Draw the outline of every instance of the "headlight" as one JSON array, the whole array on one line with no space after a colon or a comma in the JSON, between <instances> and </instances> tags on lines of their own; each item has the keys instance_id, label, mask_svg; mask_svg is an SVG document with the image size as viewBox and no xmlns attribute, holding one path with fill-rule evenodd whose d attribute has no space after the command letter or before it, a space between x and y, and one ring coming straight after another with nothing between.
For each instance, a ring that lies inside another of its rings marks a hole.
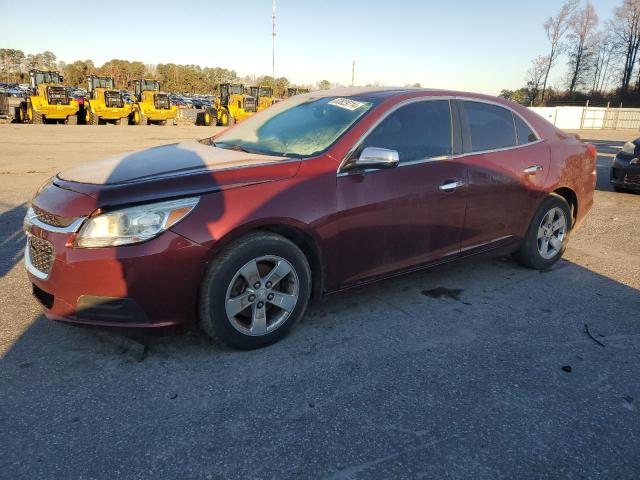
<instances>
[{"instance_id":1,"label":"headlight","mask_svg":"<svg viewBox=\"0 0 640 480\"><path fill-rule=\"evenodd\" d=\"M622 148L622 152L628 155L634 155L635 153L636 145L632 142L626 142Z\"/></svg>"},{"instance_id":2,"label":"headlight","mask_svg":"<svg viewBox=\"0 0 640 480\"><path fill-rule=\"evenodd\" d=\"M139 243L154 238L187 216L198 203L199 197L147 204L108 212L94 217L87 220L81 229L76 239L75 246L86 248L115 246Z\"/></svg>"}]
</instances>

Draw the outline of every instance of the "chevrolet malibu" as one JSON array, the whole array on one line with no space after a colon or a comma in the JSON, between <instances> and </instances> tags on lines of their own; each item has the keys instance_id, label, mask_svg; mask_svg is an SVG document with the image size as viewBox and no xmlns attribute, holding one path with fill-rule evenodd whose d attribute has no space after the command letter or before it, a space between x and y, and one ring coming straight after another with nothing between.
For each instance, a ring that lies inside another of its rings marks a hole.
<instances>
[{"instance_id":1,"label":"chevrolet malibu","mask_svg":"<svg viewBox=\"0 0 640 480\"><path fill-rule=\"evenodd\" d=\"M27 238L25 262L35 295L51 320L111 327L156 328L197 321L208 335L233 347L247 349L260 347L280 340L303 315L310 299L365 283L494 250L509 251L522 266L549 270L562 256L570 235L593 205L596 148L562 132L529 110L504 99L450 91L403 89L344 89L303 94L279 103L212 138L167 145L84 164L59 173L38 191L24 221Z\"/></svg>"}]
</instances>

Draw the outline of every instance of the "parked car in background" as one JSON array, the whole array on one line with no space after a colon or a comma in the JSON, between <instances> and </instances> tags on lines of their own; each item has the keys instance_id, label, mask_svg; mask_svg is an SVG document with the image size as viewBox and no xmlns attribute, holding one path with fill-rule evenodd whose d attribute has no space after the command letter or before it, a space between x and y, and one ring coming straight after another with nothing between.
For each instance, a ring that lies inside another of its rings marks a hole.
<instances>
[{"instance_id":1,"label":"parked car in background","mask_svg":"<svg viewBox=\"0 0 640 480\"><path fill-rule=\"evenodd\" d=\"M620 192L632 192L630 191L640 192L640 138L626 143L616 156L613 161L610 171L610 181L615 191Z\"/></svg>"},{"instance_id":2,"label":"parked car in background","mask_svg":"<svg viewBox=\"0 0 640 480\"><path fill-rule=\"evenodd\" d=\"M36 194L25 218L26 243L25 262L34 293L51 320L116 327L153 328L198 321L207 333L231 346L246 349L264 346L281 339L304 314L309 298L488 251L512 252L516 260L529 268L549 269L561 258L572 230L579 225L593 204L597 149L561 131L520 105L499 98L451 91L376 88L327 90L294 96L209 139L172 144L92 162L59 173Z\"/></svg>"}]
</instances>

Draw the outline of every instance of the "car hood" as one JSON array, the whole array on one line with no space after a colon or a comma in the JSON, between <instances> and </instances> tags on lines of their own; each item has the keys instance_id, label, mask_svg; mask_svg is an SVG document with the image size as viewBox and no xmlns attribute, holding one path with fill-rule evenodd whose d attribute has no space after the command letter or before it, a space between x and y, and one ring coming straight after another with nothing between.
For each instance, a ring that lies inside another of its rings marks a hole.
<instances>
[{"instance_id":1,"label":"car hood","mask_svg":"<svg viewBox=\"0 0 640 480\"><path fill-rule=\"evenodd\" d=\"M211 192L253 184L280 180L292 177L297 173L300 161L284 157L269 156L219 148L193 140L151 148L145 150L109 157L103 160L88 163L63 171L56 176L54 183L62 188L89 195L100 200L99 205L125 203Z\"/></svg>"}]
</instances>

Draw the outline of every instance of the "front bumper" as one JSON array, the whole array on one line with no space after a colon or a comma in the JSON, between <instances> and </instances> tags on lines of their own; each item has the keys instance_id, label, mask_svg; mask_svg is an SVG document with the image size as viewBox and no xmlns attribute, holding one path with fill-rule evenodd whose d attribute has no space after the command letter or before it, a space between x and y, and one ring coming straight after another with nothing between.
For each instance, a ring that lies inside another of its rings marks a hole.
<instances>
[{"instance_id":1,"label":"front bumper","mask_svg":"<svg viewBox=\"0 0 640 480\"><path fill-rule=\"evenodd\" d=\"M131 107L126 108L112 108L96 109L94 113L97 116L102 119L109 120L117 120L128 117L132 112Z\"/></svg>"},{"instance_id":2,"label":"front bumper","mask_svg":"<svg viewBox=\"0 0 640 480\"><path fill-rule=\"evenodd\" d=\"M59 120L63 120L70 116L76 115L79 109L78 102L73 101L68 105L57 105L35 104L33 106L36 111L42 114L49 119Z\"/></svg>"},{"instance_id":3,"label":"front bumper","mask_svg":"<svg viewBox=\"0 0 640 480\"><path fill-rule=\"evenodd\" d=\"M68 229L53 229L40 223L27 221L25 228L27 235L49 243L52 250L50 267L46 273L40 258L35 266L27 244L25 263L35 296L43 306L47 318L64 322L119 327L133 327L138 328L163 327L190 322L196 320L196 311L198 287L207 265L209 250L169 230L152 240L136 245L106 248L82 249L72 247L75 232Z\"/></svg>"},{"instance_id":4,"label":"front bumper","mask_svg":"<svg viewBox=\"0 0 640 480\"><path fill-rule=\"evenodd\" d=\"M629 190L640 191L640 164L630 164L631 159L622 158L619 154L613 161L610 172L610 183L615 186Z\"/></svg>"},{"instance_id":5,"label":"front bumper","mask_svg":"<svg viewBox=\"0 0 640 480\"><path fill-rule=\"evenodd\" d=\"M173 106L169 109L158 109L144 105L142 105L143 107L142 111L146 118L152 121L163 121L175 119L177 116L177 108Z\"/></svg>"}]
</instances>

